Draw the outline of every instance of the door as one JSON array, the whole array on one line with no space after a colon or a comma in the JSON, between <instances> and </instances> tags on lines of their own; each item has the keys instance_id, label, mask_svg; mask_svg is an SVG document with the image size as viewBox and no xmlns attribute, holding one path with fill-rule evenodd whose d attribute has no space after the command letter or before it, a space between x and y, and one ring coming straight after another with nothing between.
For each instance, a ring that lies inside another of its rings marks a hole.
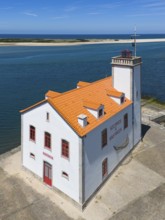
<instances>
[{"instance_id":1,"label":"door","mask_svg":"<svg viewBox=\"0 0 165 220\"><path fill-rule=\"evenodd\" d=\"M47 185L52 186L52 165L51 165L48 163L44 161L44 181Z\"/></svg>"}]
</instances>

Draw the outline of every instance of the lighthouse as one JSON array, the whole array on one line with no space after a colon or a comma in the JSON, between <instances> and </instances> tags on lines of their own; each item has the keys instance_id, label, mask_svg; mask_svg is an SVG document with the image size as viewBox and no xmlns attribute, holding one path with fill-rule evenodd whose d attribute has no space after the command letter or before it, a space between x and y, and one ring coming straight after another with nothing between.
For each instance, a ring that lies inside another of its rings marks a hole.
<instances>
[{"instance_id":1,"label":"lighthouse","mask_svg":"<svg viewBox=\"0 0 165 220\"><path fill-rule=\"evenodd\" d=\"M112 83L114 88L125 93L125 96L132 101L132 118L133 138L133 145L136 145L141 139L141 67L142 61L141 57L133 56L131 51L127 50L123 50L125 51L122 51L120 56L113 57L112 60Z\"/></svg>"},{"instance_id":2,"label":"lighthouse","mask_svg":"<svg viewBox=\"0 0 165 220\"><path fill-rule=\"evenodd\" d=\"M21 111L22 137L21 143L22 151L22 165L36 175L46 185L56 190L62 196L75 204L82 210L110 176L115 169L141 139L141 107L140 103L141 97L141 57L132 56L131 51L125 50L118 56L112 58L112 76L107 77L94 82L87 82L79 81L73 90L62 93L49 90L45 95L43 100Z\"/></svg>"}]
</instances>

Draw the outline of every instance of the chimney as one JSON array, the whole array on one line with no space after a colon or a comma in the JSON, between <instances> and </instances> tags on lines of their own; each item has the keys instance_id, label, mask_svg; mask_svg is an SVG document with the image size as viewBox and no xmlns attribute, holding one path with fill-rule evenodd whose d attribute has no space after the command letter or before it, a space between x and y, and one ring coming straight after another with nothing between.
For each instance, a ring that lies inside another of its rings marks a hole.
<instances>
[{"instance_id":1,"label":"chimney","mask_svg":"<svg viewBox=\"0 0 165 220\"><path fill-rule=\"evenodd\" d=\"M78 123L83 127L85 127L87 124L87 116L83 114L80 114L78 117Z\"/></svg>"}]
</instances>

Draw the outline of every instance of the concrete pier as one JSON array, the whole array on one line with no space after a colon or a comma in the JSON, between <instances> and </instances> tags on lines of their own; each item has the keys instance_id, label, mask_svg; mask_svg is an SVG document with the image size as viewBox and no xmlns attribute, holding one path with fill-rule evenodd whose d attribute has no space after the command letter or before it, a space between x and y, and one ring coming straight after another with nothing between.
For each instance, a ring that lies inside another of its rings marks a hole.
<instances>
[{"instance_id":1,"label":"concrete pier","mask_svg":"<svg viewBox=\"0 0 165 220\"><path fill-rule=\"evenodd\" d=\"M143 136L142 140L139 144L123 162L113 174L109 180L105 184L98 192L83 212L80 211L70 203L48 187L47 187L38 179L21 167L21 153L19 148L1 155L0 156L0 219L5 220L15 219L18 220L34 220L38 219L43 220L75 219L80 220L84 219L89 220L140 220L157 219L164 220L165 212L165 131L165 127L154 122L153 119L162 115L165 115L165 109L161 109L149 106L144 103L142 110L142 126Z\"/></svg>"}]
</instances>

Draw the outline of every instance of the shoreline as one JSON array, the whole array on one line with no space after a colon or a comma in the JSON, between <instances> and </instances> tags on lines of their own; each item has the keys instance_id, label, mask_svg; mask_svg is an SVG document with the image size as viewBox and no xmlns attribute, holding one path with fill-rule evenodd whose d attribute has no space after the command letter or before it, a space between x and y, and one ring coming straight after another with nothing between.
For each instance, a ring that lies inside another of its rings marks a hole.
<instances>
[{"instance_id":1,"label":"shoreline","mask_svg":"<svg viewBox=\"0 0 165 220\"><path fill-rule=\"evenodd\" d=\"M165 108L165 102L158 99L152 96L145 96L145 95L141 97L141 102L144 102L148 104L152 105L156 107L160 107L159 108L164 110Z\"/></svg>"},{"instance_id":2,"label":"shoreline","mask_svg":"<svg viewBox=\"0 0 165 220\"><path fill-rule=\"evenodd\" d=\"M0 41L0 46L72 46L85 45L102 44L116 44L133 43L133 39L105 39L99 40L95 39L89 40L75 40L77 39L69 40L54 40L54 42L50 41L51 42L44 42L44 40L43 38L43 42L36 42L36 40L32 41L26 42L25 41L20 39L19 41L11 41L13 40L9 41L11 42L3 40L3 42ZM136 42L139 43L144 43L165 42L165 38L158 38L156 39L137 39Z\"/></svg>"}]
</instances>

